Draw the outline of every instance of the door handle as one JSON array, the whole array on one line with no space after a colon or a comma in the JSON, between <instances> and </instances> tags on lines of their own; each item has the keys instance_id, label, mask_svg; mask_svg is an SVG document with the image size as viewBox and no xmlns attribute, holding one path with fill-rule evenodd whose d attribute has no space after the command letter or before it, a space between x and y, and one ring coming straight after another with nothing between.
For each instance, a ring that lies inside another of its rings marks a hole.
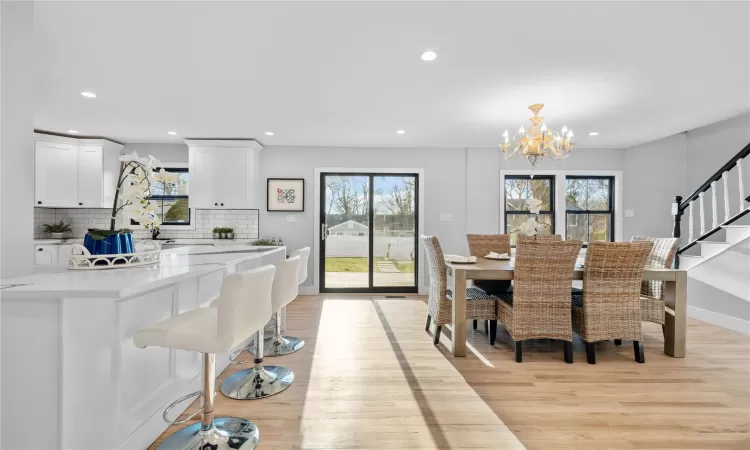
<instances>
[{"instance_id":1,"label":"door handle","mask_svg":"<svg viewBox=\"0 0 750 450\"><path fill-rule=\"evenodd\" d=\"M326 239L328 230L327 231L327 226L325 223L321 223L321 240L325 241L324 240Z\"/></svg>"}]
</instances>

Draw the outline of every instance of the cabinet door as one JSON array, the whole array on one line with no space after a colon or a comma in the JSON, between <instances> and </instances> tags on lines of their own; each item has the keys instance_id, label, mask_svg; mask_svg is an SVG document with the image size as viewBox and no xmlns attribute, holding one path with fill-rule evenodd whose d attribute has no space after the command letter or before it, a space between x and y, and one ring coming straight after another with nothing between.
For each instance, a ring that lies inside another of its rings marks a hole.
<instances>
[{"instance_id":1,"label":"cabinet door","mask_svg":"<svg viewBox=\"0 0 750 450\"><path fill-rule=\"evenodd\" d=\"M229 208L242 208L246 207L246 155L247 151L244 149L228 148L216 153L221 159L225 167L225 173L224 177L225 183L225 192L220 201L224 203L224 207Z\"/></svg>"},{"instance_id":2,"label":"cabinet door","mask_svg":"<svg viewBox=\"0 0 750 450\"><path fill-rule=\"evenodd\" d=\"M78 150L78 206L83 207L97 207L108 206L102 204L103 181L102 178L102 150L101 146L80 146Z\"/></svg>"},{"instance_id":3,"label":"cabinet door","mask_svg":"<svg viewBox=\"0 0 750 450\"><path fill-rule=\"evenodd\" d=\"M69 253L73 245L57 245L57 257L56 264L61 265L67 265L69 258Z\"/></svg>"},{"instance_id":4,"label":"cabinet door","mask_svg":"<svg viewBox=\"0 0 750 450\"><path fill-rule=\"evenodd\" d=\"M77 161L78 157L77 146L70 144L37 141L35 151L35 206L66 207L77 207L77 176L78 170Z\"/></svg>"},{"instance_id":5,"label":"cabinet door","mask_svg":"<svg viewBox=\"0 0 750 450\"><path fill-rule=\"evenodd\" d=\"M57 263L57 247L53 245L47 246L35 246L35 265L51 265Z\"/></svg>"},{"instance_id":6,"label":"cabinet door","mask_svg":"<svg viewBox=\"0 0 750 450\"><path fill-rule=\"evenodd\" d=\"M191 148L189 168L190 174L190 199L191 207L196 208L215 208L219 207L219 199L223 190L223 176L221 172L223 167L214 157L212 149L206 148Z\"/></svg>"}]
</instances>

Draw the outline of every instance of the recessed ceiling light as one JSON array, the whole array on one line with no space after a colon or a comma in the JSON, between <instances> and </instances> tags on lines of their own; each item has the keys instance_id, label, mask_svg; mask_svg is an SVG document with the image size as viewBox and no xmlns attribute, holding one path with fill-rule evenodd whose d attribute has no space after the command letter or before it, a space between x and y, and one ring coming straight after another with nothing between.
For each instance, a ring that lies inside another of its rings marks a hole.
<instances>
[{"instance_id":1,"label":"recessed ceiling light","mask_svg":"<svg viewBox=\"0 0 750 450\"><path fill-rule=\"evenodd\" d=\"M177 133L173 131L168 131L167 133L170 135L177 135Z\"/></svg>"},{"instance_id":2,"label":"recessed ceiling light","mask_svg":"<svg viewBox=\"0 0 750 450\"><path fill-rule=\"evenodd\" d=\"M266 134L264 135L270 136L274 136L274 133L270 131L268 131L264 133Z\"/></svg>"},{"instance_id":3,"label":"recessed ceiling light","mask_svg":"<svg viewBox=\"0 0 750 450\"><path fill-rule=\"evenodd\" d=\"M591 136L595 136L599 135L599 132L590 132L589 135Z\"/></svg>"},{"instance_id":4,"label":"recessed ceiling light","mask_svg":"<svg viewBox=\"0 0 750 450\"><path fill-rule=\"evenodd\" d=\"M430 51L426 51L421 55L421 59L425 61L432 61L436 59L437 58L437 54L435 51L429 50Z\"/></svg>"},{"instance_id":5,"label":"recessed ceiling light","mask_svg":"<svg viewBox=\"0 0 750 450\"><path fill-rule=\"evenodd\" d=\"M92 92L84 91L85 92L81 92L81 95L88 98L96 98L97 96L96 94Z\"/></svg>"},{"instance_id":6,"label":"recessed ceiling light","mask_svg":"<svg viewBox=\"0 0 750 450\"><path fill-rule=\"evenodd\" d=\"M401 135L405 134L405 130L401 129L399 130L397 130L396 133L400 135Z\"/></svg>"},{"instance_id":7,"label":"recessed ceiling light","mask_svg":"<svg viewBox=\"0 0 750 450\"><path fill-rule=\"evenodd\" d=\"M68 133L74 134L78 134L78 131L74 130L68 130Z\"/></svg>"}]
</instances>

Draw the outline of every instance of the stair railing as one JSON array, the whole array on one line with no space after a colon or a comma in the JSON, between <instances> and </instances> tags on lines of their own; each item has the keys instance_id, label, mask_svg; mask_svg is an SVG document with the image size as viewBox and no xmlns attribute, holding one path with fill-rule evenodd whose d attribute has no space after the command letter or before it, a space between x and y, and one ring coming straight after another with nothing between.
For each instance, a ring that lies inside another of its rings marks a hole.
<instances>
[{"instance_id":1,"label":"stair railing","mask_svg":"<svg viewBox=\"0 0 750 450\"><path fill-rule=\"evenodd\" d=\"M673 237L681 237L681 222L683 214L688 210L688 239L682 241L688 243L678 250L678 254L681 253L720 230L722 226L726 226L737 220L749 212L748 205L750 201L750 196L745 197L745 192L743 174L745 159L750 153L750 144L748 144L697 189L685 199L677 195L672 205L672 214L674 218ZM739 208L736 214L732 215L729 194L729 172L737 166L737 175L739 179ZM724 213L723 222L719 222L717 203L717 184L720 180L723 184L723 193ZM710 208L711 206L710 228L706 230L705 199L705 194L710 190ZM694 216L693 212L697 200L699 211L699 233L695 234Z\"/></svg>"}]
</instances>

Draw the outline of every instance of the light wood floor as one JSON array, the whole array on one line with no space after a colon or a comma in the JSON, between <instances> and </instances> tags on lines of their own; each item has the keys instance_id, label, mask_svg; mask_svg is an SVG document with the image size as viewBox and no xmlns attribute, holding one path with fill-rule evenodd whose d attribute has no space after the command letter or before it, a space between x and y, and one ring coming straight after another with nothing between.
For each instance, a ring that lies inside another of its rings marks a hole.
<instances>
[{"instance_id":1,"label":"light wood floor","mask_svg":"<svg viewBox=\"0 0 750 450\"><path fill-rule=\"evenodd\" d=\"M469 331L469 350L467 358L453 358L448 351L450 333L444 333L438 348L423 330L427 307L421 298L392 299L356 296L301 297L288 307L287 334L306 338L304 350L281 358L266 358L266 363L292 367L297 378L287 391L264 400L236 401L217 394L217 415L239 416L254 421L260 429L260 449L517 449L750 449L750 337L693 320L688 320L688 355L680 360L663 355L661 327L645 323L646 364L635 364L630 341L617 348L610 342L598 344L597 365L588 365L580 342L576 343L575 364L564 364L561 342L541 341L524 347L524 363L515 363L507 333L499 327L497 343L490 348L482 331ZM219 380L246 366L230 366ZM155 444L179 428L171 426Z\"/></svg>"}]
</instances>

